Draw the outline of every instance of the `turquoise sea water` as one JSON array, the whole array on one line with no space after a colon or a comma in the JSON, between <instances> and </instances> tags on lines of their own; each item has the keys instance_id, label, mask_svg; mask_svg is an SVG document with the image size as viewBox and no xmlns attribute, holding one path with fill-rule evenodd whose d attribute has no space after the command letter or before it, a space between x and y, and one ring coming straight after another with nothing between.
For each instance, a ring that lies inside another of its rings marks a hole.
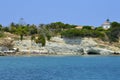
<instances>
[{"instance_id":1,"label":"turquoise sea water","mask_svg":"<svg viewBox=\"0 0 120 80\"><path fill-rule=\"evenodd\" d=\"M101 56L87 57L81 57L77 56L73 57L45 57L41 56L39 57L0 57L0 80L120 80L120 57L114 56L105 57Z\"/></svg>"}]
</instances>

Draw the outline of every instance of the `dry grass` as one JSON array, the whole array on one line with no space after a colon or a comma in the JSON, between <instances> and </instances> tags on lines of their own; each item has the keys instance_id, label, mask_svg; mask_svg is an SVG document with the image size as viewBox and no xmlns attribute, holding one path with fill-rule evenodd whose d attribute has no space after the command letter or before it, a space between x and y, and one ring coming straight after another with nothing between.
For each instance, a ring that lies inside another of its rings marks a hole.
<instances>
[{"instance_id":1,"label":"dry grass","mask_svg":"<svg viewBox=\"0 0 120 80\"><path fill-rule=\"evenodd\" d=\"M5 38L8 38L15 39L19 38L19 36L14 34L8 33L10 32L4 32Z\"/></svg>"},{"instance_id":2,"label":"dry grass","mask_svg":"<svg viewBox=\"0 0 120 80\"><path fill-rule=\"evenodd\" d=\"M14 44L12 39L8 38L3 38L1 39L0 40L0 46L9 47L7 48L12 48Z\"/></svg>"}]
</instances>

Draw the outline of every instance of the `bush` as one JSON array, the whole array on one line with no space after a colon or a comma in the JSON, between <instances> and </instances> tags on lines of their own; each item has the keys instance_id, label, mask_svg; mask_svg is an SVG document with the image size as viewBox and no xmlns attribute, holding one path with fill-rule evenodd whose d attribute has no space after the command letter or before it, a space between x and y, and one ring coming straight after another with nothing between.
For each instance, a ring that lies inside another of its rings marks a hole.
<instances>
[{"instance_id":1,"label":"bush","mask_svg":"<svg viewBox=\"0 0 120 80\"><path fill-rule=\"evenodd\" d=\"M31 37L31 40L35 40L35 36L33 34Z\"/></svg>"},{"instance_id":2,"label":"bush","mask_svg":"<svg viewBox=\"0 0 120 80\"><path fill-rule=\"evenodd\" d=\"M4 35L4 34L1 30L0 32L0 38L5 36Z\"/></svg>"},{"instance_id":3,"label":"bush","mask_svg":"<svg viewBox=\"0 0 120 80\"><path fill-rule=\"evenodd\" d=\"M45 37L43 35L39 35L37 39L35 39L36 44L37 43L41 43L43 47L44 45L45 47L46 42Z\"/></svg>"},{"instance_id":4,"label":"bush","mask_svg":"<svg viewBox=\"0 0 120 80\"><path fill-rule=\"evenodd\" d=\"M47 34L46 36L48 41L51 39L51 35Z\"/></svg>"},{"instance_id":5,"label":"bush","mask_svg":"<svg viewBox=\"0 0 120 80\"><path fill-rule=\"evenodd\" d=\"M70 30L66 30L61 33L61 36L64 37L69 37L67 38L76 37L90 37L97 38L101 38L101 39L105 37L105 32L103 32L95 30L81 29L83 30L75 29L68 29Z\"/></svg>"}]
</instances>

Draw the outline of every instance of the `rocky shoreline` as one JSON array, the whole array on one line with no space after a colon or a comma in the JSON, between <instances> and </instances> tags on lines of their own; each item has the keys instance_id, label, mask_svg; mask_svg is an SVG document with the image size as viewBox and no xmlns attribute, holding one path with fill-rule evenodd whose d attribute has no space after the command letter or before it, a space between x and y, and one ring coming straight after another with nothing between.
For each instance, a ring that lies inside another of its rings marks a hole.
<instances>
[{"instance_id":1,"label":"rocky shoreline","mask_svg":"<svg viewBox=\"0 0 120 80\"><path fill-rule=\"evenodd\" d=\"M113 53L109 55L105 55L91 54L83 55L77 54L73 55L75 54L30 54L26 52L27 53L18 52L20 53L10 54L1 54L0 52L0 56L120 56L120 54L119 53L115 54L117 53Z\"/></svg>"},{"instance_id":2,"label":"rocky shoreline","mask_svg":"<svg viewBox=\"0 0 120 80\"><path fill-rule=\"evenodd\" d=\"M105 55L103 56L110 55L120 55L120 50L114 51L116 50L112 50L117 47L110 46L105 44L101 47L101 43L96 41L95 39L91 38L70 38L72 39L67 38L53 37L49 42L48 40L45 47L41 47L41 44L37 44L33 41L29 40L17 41L13 42L15 43L14 47L19 49L19 52L9 53L0 53L0 56L15 56L13 55L17 56L26 55L38 56L45 55L43 56L48 55L46 56L51 55L62 55L67 56L67 55L71 56L70 55L72 56L81 55L79 56L84 55Z\"/></svg>"},{"instance_id":3,"label":"rocky shoreline","mask_svg":"<svg viewBox=\"0 0 120 80\"><path fill-rule=\"evenodd\" d=\"M114 49L113 51L114 47L116 49L116 47L111 46L104 44L101 48L101 43L92 38L70 38L72 39L67 38L53 37L49 42L48 40L45 47L41 47L41 44L37 44L33 41L30 40L16 41L13 43L15 44L14 47L19 49L19 52L14 52L6 53L0 52L0 56L20 56L24 55L29 56L39 56L43 55L41 56L58 55L69 56L73 56L80 55L78 56L87 55L104 55L102 56L111 55L120 55L120 50L115 51Z\"/></svg>"}]
</instances>

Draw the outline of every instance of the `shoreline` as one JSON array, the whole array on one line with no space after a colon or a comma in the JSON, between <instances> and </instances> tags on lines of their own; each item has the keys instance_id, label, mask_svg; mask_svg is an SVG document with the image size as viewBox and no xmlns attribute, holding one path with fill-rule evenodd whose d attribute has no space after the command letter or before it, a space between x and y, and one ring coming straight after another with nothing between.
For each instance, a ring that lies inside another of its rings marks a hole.
<instances>
[{"instance_id":1,"label":"shoreline","mask_svg":"<svg viewBox=\"0 0 120 80\"><path fill-rule=\"evenodd\" d=\"M20 57L24 56L28 57L41 56L46 56L50 57L48 56L52 57L50 56L57 57L63 57L70 56L74 56L87 57L92 57L90 56L94 57L99 56L104 56L102 57L107 56L120 56L120 54L116 54L108 55L90 55L86 54L88 55L84 55L76 54L77 55L73 54L45 54L43 53L31 54L27 52L25 52L24 53L25 54L18 54L21 53L23 53L23 52L21 52L14 54L12 54L0 55L0 57L3 56L12 56L10 57L14 56L12 57L16 56L14 57L22 56Z\"/></svg>"}]
</instances>

